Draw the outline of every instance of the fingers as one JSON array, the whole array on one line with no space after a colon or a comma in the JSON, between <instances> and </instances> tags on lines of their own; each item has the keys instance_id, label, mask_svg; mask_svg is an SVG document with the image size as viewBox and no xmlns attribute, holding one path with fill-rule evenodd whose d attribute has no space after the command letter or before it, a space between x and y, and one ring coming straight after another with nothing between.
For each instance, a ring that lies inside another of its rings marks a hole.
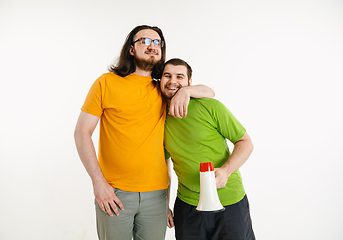
<instances>
[{"instance_id":1,"label":"fingers","mask_svg":"<svg viewBox=\"0 0 343 240\"><path fill-rule=\"evenodd\" d=\"M176 114L177 112L176 116L181 119L183 116L183 106L181 105L182 106L178 106L176 109Z\"/></svg>"},{"instance_id":2,"label":"fingers","mask_svg":"<svg viewBox=\"0 0 343 240\"><path fill-rule=\"evenodd\" d=\"M124 208L122 204L121 203L120 207L115 201L109 201L111 202L107 202L102 205L105 206L101 209L106 213L109 214L111 217L114 216L113 213L114 211L114 214L118 216L120 215L118 207L118 205L120 209L120 210L124 210Z\"/></svg>"},{"instance_id":3,"label":"fingers","mask_svg":"<svg viewBox=\"0 0 343 240\"><path fill-rule=\"evenodd\" d=\"M109 203L101 202L97 199L96 199L99 205L99 206L103 212L104 212L110 215L111 216L113 216L113 214L108 204Z\"/></svg>"},{"instance_id":4,"label":"fingers","mask_svg":"<svg viewBox=\"0 0 343 240\"><path fill-rule=\"evenodd\" d=\"M100 207L102 211L106 213L113 218L114 214L118 216L119 215L119 211L114 201L112 202L108 202L100 203L98 202Z\"/></svg>"},{"instance_id":5,"label":"fingers","mask_svg":"<svg viewBox=\"0 0 343 240\"><path fill-rule=\"evenodd\" d=\"M186 117L187 116L187 112L188 104L187 105L183 105L183 115L181 116Z\"/></svg>"},{"instance_id":6,"label":"fingers","mask_svg":"<svg viewBox=\"0 0 343 240\"><path fill-rule=\"evenodd\" d=\"M175 117L182 119L183 117L183 107L181 104L180 106L176 106L175 111Z\"/></svg>"},{"instance_id":7,"label":"fingers","mask_svg":"<svg viewBox=\"0 0 343 240\"><path fill-rule=\"evenodd\" d=\"M181 90L184 88L181 88L174 96L171 100L170 104L169 108L170 106L169 114L173 116L181 119L187 116L187 109L189 104L190 98L189 94L187 94L187 92Z\"/></svg>"},{"instance_id":8,"label":"fingers","mask_svg":"<svg viewBox=\"0 0 343 240\"><path fill-rule=\"evenodd\" d=\"M112 217L114 214L119 215L119 209L124 211L124 206L120 200L116 195L113 187L105 180L103 181L97 181L93 183L94 195L99 205L102 210L103 211L108 214Z\"/></svg>"},{"instance_id":9,"label":"fingers","mask_svg":"<svg viewBox=\"0 0 343 240\"><path fill-rule=\"evenodd\" d=\"M112 218L114 216L113 213L113 212L117 215L119 215L119 212L117 208L114 203L113 201L112 203L110 202L106 203L104 203L105 212L104 210L104 212L109 214Z\"/></svg>"},{"instance_id":10,"label":"fingers","mask_svg":"<svg viewBox=\"0 0 343 240\"><path fill-rule=\"evenodd\" d=\"M170 105L169 114L174 117L182 119L183 118L187 116L187 110L188 104L183 104L179 103L181 104L172 104Z\"/></svg>"},{"instance_id":11,"label":"fingers","mask_svg":"<svg viewBox=\"0 0 343 240\"><path fill-rule=\"evenodd\" d=\"M174 227L174 223L173 218L169 218L168 216L168 220L167 224L168 228L173 228Z\"/></svg>"},{"instance_id":12,"label":"fingers","mask_svg":"<svg viewBox=\"0 0 343 240\"><path fill-rule=\"evenodd\" d=\"M175 105L176 104L171 104L169 111L169 114L174 117L179 118L180 118L181 120L182 116L180 113L179 106Z\"/></svg>"},{"instance_id":13,"label":"fingers","mask_svg":"<svg viewBox=\"0 0 343 240\"><path fill-rule=\"evenodd\" d=\"M97 200L102 210L103 211L113 218L114 214L118 216L120 215L119 210L120 208L120 210L124 210L124 207L122 203L118 197L114 194L114 196L112 200L104 201L101 204L99 200ZM118 208L119 206L119 209Z\"/></svg>"},{"instance_id":14,"label":"fingers","mask_svg":"<svg viewBox=\"0 0 343 240\"><path fill-rule=\"evenodd\" d=\"M120 209L120 210L124 210L124 207L122 203L118 197L116 196L115 195L114 200L116 204Z\"/></svg>"},{"instance_id":15,"label":"fingers","mask_svg":"<svg viewBox=\"0 0 343 240\"><path fill-rule=\"evenodd\" d=\"M173 215L171 210L169 208L168 210L168 217L167 226L170 228L174 227Z\"/></svg>"},{"instance_id":16,"label":"fingers","mask_svg":"<svg viewBox=\"0 0 343 240\"><path fill-rule=\"evenodd\" d=\"M220 188L220 184L219 179L216 175L215 180L216 184L216 188Z\"/></svg>"},{"instance_id":17,"label":"fingers","mask_svg":"<svg viewBox=\"0 0 343 240\"><path fill-rule=\"evenodd\" d=\"M175 114L174 104L173 106L172 102L169 109L169 115L174 116L172 117L176 117Z\"/></svg>"},{"instance_id":18,"label":"fingers","mask_svg":"<svg viewBox=\"0 0 343 240\"><path fill-rule=\"evenodd\" d=\"M214 170L216 185L217 188L221 188L225 187L228 179L223 173L220 168L215 168Z\"/></svg>"}]
</instances>

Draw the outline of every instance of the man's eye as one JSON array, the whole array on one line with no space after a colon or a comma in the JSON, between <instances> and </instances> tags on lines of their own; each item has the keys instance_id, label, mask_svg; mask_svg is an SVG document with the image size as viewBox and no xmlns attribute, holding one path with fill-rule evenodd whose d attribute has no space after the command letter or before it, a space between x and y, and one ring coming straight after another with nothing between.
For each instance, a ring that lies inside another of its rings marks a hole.
<instances>
[{"instance_id":1,"label":"man's eye","mask_svg":"<svg viewBox=\"0 0 343 240\"><path fill-rule=\"evenodd\" d=\"M176 78L180 79L183 79L183 76L179 76Z\"/></svg>"}]
</instances>

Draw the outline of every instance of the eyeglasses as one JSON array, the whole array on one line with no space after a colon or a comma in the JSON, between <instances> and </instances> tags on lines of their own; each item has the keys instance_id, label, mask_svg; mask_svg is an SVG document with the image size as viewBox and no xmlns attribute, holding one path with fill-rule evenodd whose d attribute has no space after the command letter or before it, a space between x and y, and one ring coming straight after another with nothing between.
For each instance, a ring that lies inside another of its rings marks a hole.
<instances>
[{"instance_id":1,"label":"eyeglasses","mask_svg":"<svg viewBox=\"0 0 343 240\"><path fill-rule=\"evenodd\" d=\"M135 41L134 41L132 45L133 45L137 42L140 41L142 45L143 44L144 44L148 46L150 45L152 41L153 41L155 46L157 47L161 47L159 48L163 47L164 43L164 41L162 40L156 39L152 40L152 39L144 37L143 37L141 38L140 38Z\"/></svg>"}]
</instances>

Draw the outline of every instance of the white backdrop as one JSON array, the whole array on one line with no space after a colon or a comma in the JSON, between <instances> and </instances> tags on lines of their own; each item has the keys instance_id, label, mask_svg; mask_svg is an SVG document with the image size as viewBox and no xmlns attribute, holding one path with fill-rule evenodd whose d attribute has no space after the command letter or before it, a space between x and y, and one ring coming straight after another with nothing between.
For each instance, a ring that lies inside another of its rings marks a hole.
<instances>
[{"instance_id":1,"label":"white backdrop","mask_svg":"<svg viewBox=\"0 0 343 240\"><path fill-rule=\"evenodd\" d=\"M70 0L48 1L0 0L0 73L1 85L0 104L1 108L0 129L0 239L7 240L27 239L62 240L96 239L96 234L92 187L91 182L77 154L72 133L84 99L93 81L107 70L107 66L116 59L127 35L136 25L146 24L159 26L163 30L167 44L167 58L180 57L187 61L194 69L193 83L206 84L215 90L217 99L221 100L245 126L254 141L255 149L249 160L241 169L246 190L249 196L255 233L258 240L343 240L342 174L343 160L342 122L343 39L343 1L333 0L187 1L183 0L169 1L80 1ZM174 239L174 229L167 231L167 239ZM176 178L174 176L172 198L175 197ZM98 138L96 131L94 138L96 143Z\"/></svg>"}]
</instances>

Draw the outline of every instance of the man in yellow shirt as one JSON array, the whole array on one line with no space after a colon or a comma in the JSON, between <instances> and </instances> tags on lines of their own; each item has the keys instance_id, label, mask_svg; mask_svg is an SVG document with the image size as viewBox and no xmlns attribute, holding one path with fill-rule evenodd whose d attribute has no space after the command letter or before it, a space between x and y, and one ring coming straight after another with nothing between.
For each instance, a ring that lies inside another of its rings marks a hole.
<instances>
[{"instance_id":1,"label":"man in yellow shirt","mask_svg":"<svg viewBox=\"0 0 343 240\"><path fill-rule=\"evenodd\" d=\"M130 32L123 47L117 64L110 67L110 72L101 75L93 84L82 107L75 131L75 141L80 158L92 181L95 198L97 226L99 239L138 239L159 240L164 239L167 222L167 215L166 190L168 186L168 171L164 158L163 139L166 114L166 105L162 97L158 86L153 79L161 75L165 58L166 46L162 31L158 28L142 25L135 28ZM172 101L169 114L179 118L185 117L187 113L187 108L190 97L213 97L214 93L210 88L200 85L181 88ZM100 119L100 131L98 157L97 156L91 136Z\"/></svg>"}]
</instances>

